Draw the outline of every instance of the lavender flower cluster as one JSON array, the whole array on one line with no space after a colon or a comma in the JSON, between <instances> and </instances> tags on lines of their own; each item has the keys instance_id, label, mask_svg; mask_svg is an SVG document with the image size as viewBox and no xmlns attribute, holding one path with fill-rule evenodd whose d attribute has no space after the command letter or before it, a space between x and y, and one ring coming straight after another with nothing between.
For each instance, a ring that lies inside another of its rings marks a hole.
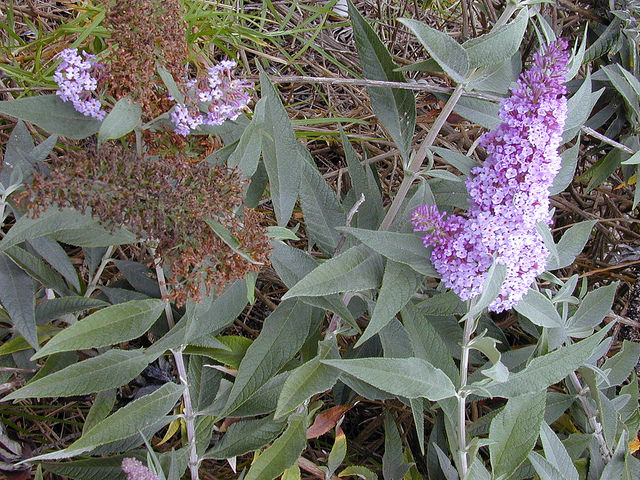
<instances>
[{"instance_id":1,"label":"lavender flower cluster","mask_svg":"<svg viewBox=\"0 0 640 480\"><path fill-rule=\"evenodd\" d=\"M439 212L434 205L424 205L413 212L412 221L415 231L427 232L423 238L424 246L433 247L431 258L434 267L442 276L442 281L465 301L480 294L489 268L494 260L507 266L507 274L500 293L488 309L498 312L511 308L523 297L536 276L544 271L549 252L536 228L538 222L552 223L549 211L549 189L562 163L558 152L567 112L564 82L569 58L566 41L561 39L538 51L533 58L533 66L521 75L509 98L502 101L500 110L501 126L481 137L481 144L489 154L483 165L472 169L472 177L466 181L471 204L466 216L450 215L445 219L446 212Z\"/></svg>"},{"instance_id":2,"label":"lavender flower cluster","mask_svg":"<svg viewBox=\"0 0 640 480\"><path fill-rule=\"evenodd\" d=\"M127 474L126 480L158 480L158 477L147 467L143 463L138 460L134 458L123 458L121 465L123 472Z\"/></svg>"},{"instance_id":3,"label":"lavender flower cluster","mask_svg":"<svg viewBox=\"0 0 640 480\"><path fill-rule=\"evenodd\" d=\"M101 66L95 61L95 56L84 52L80 55L77 48L69 48L62 51L58 56L63 60L58 66L53 76L59 88L56 93L62 100L72 102L74 109L85 115L101 120L105 117L106 113L101 107L100 101L92 97L93 92L97 89L98 82L95 76L96 70Z\"/></svg>"},{"instance_id":4,"label":"lavender flower cluster","mask_svg":"<svg viewBox=\"0 0 640 480\"><path fill-rule=\"evenodd\" d=\"M252 83L242 79L233 79L231 74L237 63L232 60L225 60L214 66L209 68L207 77L199 80L192 80L186 85L189 90L187 97L188 104L177 103L170 115L171 120L175 126L175 133L185 136L200 125L221 125L227 119L235 120L246 107L251 99L246 90L254 87ZM198 104L208 104L207 113L201 113Z\"/></svg>"}]
</instances>

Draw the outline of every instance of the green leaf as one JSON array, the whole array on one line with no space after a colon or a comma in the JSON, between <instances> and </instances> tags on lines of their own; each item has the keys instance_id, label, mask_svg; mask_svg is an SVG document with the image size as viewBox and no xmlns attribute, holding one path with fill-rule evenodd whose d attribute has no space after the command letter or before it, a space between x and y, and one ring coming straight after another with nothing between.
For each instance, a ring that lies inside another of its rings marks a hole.
<instances>
[{"instance_id":1,"label":"green leaf","mask_svg":"<svg viewBox=\"0 0 640 480\"><path fill-rule=\"evenodd\" d=\"M342 430L337 429L336 434L335 440L327 459L327 467L329 476L332 476L342 463L346 457L347 449L347 442L345 434Z\"/></svg>"},{"instance_id":2,"label":"green leaf","mask_svg":"<svg viewBox=\"0 0 640 480\"><path fill-rule=\"evenodd\" d=\"M471 170L479 165L477 161L467 156L455 151L446 148L431 146L429 148L449 164L456 168L465 175L469 177Z\"/></svg>"},{"instance_id":3,"label":"green leaf","mask_svg":"<svg viewBox=\"0 0 640 480\"><path fill-rule=\"evenodd\" d=\"M397 396L412 398L424 397L432 401L436 401L455 396L456 392L454 385L446 374L425 360L414 358L370 358L331 360L323 360L322 362L340 370L379 389Z\"/></svg>"},{"instance_id":4,"label":"green leaf","mask_svg":"<svg viewBox=\"0 0 640 480\"><path fill-rule=\"evenodd\" d=\"M240 243L225 226L216 220L209 217L204 218L204 220L211 229L232 251L240 256L247 261L253 264L259 265L260 263L252 259L250 255L240 250Z\"/></svg>"},{"instance_id":5,"label":"green leaf","mask_svg":"<svg viewBox=\"0 0 640 480\"><path fill-rule=\"evenodd\" d=\"M145 459L143 455L136 454L136 452L130 452L125 455L119 455L101 458L95 457L72 461L64 462L42 462L44 469L62 478L70 478L76 480L122 480L123 476L121 465L123 458L128 457L134 457L142 461Z\"/></svg>"},{"instance_id":6,"label":"green leaf","mask_svg":"<svg viewBox=\"0 0 640 480\"><path fill-rule=\"evenodd\" d=\"M72 263L66 251L61 247L59 243L47 237L38 237L40 238L30 240L29 243L36 252L40 256L61 274L74 289L78 293L81 289L78 273Z\"/></svg>"},{"instance_id":7,"label":"green leaf","mask_svg":"<svg viewBox=\"0 0 640 480\"><path fill-rule=\"evenodd\" d=\"M174 383L168 382L154 392L144 396L128 404L97 424L83 435L80 439L70 445L66 450L70 452L79 451L86 451L99 446L135 435L149 425L154 424L172 410L183 392L183 387Z\"/></svg>"},{"instance_id":8,"label":"green leaf","mask_svg":"<svg viewBox=\"0 0 640 480\"><path fill-rule=\"evenodd\" d=\"M333 254L338 244L340 236L335 228L346 224L346 215L335 194L314 165L304 162L302 169L302 173L300 185L300 203L303 213L307 233L311 242L316 244L325 254Z\"/></svg>"},{"instance_id":9,"label":"green leaf","mask_svg":"<svg viewBox=\"0 0 640 480\"><path fill-rule=\"evenodd\" d=\"M281 302L276 309L265 319L261 333L248 349L241 363L234 383L224 408L225 416L228 416L245 402L292 358L302 346L307 336L311 320L311 309L299 299Z\"/></svg>"},{"instance_id":10,"label":"green leaf","mask_svg":"<svg viewBox=\"0 0 640 480\"><path fill-rule=\"evenodd\" d=\"M355 347L359 346L383 329L410 300L422 282L422 277L405 265L388 260L386 266L381 286L375 306L369 323L365 331L356 344Z\"/></svg>"},{"instance_id":11,"label":"green leaf","mask_svg":"<svg viewBox=\"0 0 640 480\"><path fill-rule=\"evenodd\" d=\"M474 318L477 316L493 302L501 290L506 274L507 269L505 265L499 264L494 262L489 269L486 275L481 294L469 311L460 321L461 324L468 318Z\"/></svg>"},{"instance_id":12,"label":"green leaf","mask_svg":"<svg viewBox=\"0 0 640 480\"><path fill-rule=\"evenodd\" d=\"M624 340L620 351L616 354L605 361L601 368L604 371L610 370L607 375L608 385L615 386L622 384L629 376L637 364L640 357L640 343L632 342Z\"/></svg>"},{"instance_id":13,"label":"green leaf","mask_svg":"<svg viewBox=\"0 0 640 480\"><path fill-rule=\"evenodd\" d=\"M232 424L222 438L222 440L204 454L203 459L217 459L221 460L238 456L257 450L272 441L282 432L285 422L283 421L275 421L271 415L260 419L243 420Z\"/></svg>"},{"instance_id":14,"label":"green leaf","mask_svg":"<svg viewBox=\"0 0 640 480\"><path fill-rule=\"evenodd\" d=\"M374 472L368 468L363 466L349 466L341 471L339 474L340 477L352 476L356 476L364 480L377 480L378 478Z\"/></svg>"},{"instance_id":15,"label":"green leaf","mask_svg":"<svg viewBox=\"0 0 640 480\"><path fill-rule=\"evenodd\" d=\"M394 141L405 161L409 160L416 121L416 108L414 94L408 89L370 87L367 90L370 96L373 109L376 115ZM399 82L405 82L405 78L401 72L394 71L396 67L388 50L380 40L373 29L365 20L355 7L349 0L347 3L357 49L364 76L368 79Z\"/></svg>"},{"instance_id":16,"label":"green leaf","mask_svg":"<svg viewBox=\"0 0 640 480\"><path fill-rule=\"evenodd\" d=\"M339 358L339 352L334 339L324 341L319 343L319 354L315 357L291 372L287 378L282 388L274 417L277 419L292 411L312 396L318 393L324 392L332 388L338 379L339 373L336 369L321 363L321 360L335 358Z\"/></svg>"},{"instance_id":17,"label":"green leaf","mask_svg":"<svg viewBox=\"0 0 640 480\"><path fill-rule=\"evenodd\" d=\"M386 479L400 479L404 478L410 466L404 460L402 440L395 422L388 412L384 417L385 440L385 445L383 457L383 477Z\"/></svg>"},{"instance_id":18,"label":"green leaf","mask_svg":"<svg viewBox=\"0 0 640 480\"><path fill-rule=\"evenodd\" d=\"M561 473L557 466L555 466L544 457L533 451L529 453L528 459L540 477L546 480L568 480L568 478Z\"/></svg>"},{"instance_id":19,"label":"green leaf","mask_svg":"<svg viewBox=\"0 0 640 480\"><path fill-rule=\"evenodd\" d=\"M340 133L346 161L354 195L354 200L364 195L365 200L356 214L356 225L363 228L369 228L376 229L379 225L384 215L383 203L379 187L369 166L361 164L351 143L341 129Z\"/></svg>"},{"instance_id":20,"label":"green leaf","mask_svg":"<svg viewBox=\"0 0 640 480\"><path fill-rule=\"evenodd\" d=\"M563 444L550 427L544 421L541 425L541 430L540 435L546 459L559 471L563 479L570 480L579 480L579 475L574 465L572 460Z\"/></svg>"},{"instance_id":21,"label":"green leaf","mask_svg":"<svg viewBox=\"0 0 640 480\"><path fill-rule=\"evenodd\" d=\"M574 315L567 320L567 330L570 336L581 338L587 336L592 332L593 328L600 324L607 315L610 314L616 291L618 286L618 282L613 282L612 284L598 288L590 292L581 300L578 308Z\"/></svg>"},{"instance_id":22,"label":"green leaf","mask_svg":"<svg viewBox=\"0 0 640 480\"><path fill-rule=\"evenodd\" d=\"M493 383L483 387L482 396L511 398L528 393L538 392L562 380L571 373L583 365L591 357L611 326L611 324L590 337L573 344L560 348L543 356L535 358L522 370L516 373L511 373L507 383Z\"/></svg>"},{"instance_id":23,"label":"green leaf","mask_svg":"<svg viewBox=\"0 0 640 480\"><path fill-rule=\"evenodd\" d=\"M35 218L24 216L19 219L0 242L0 252L4 252L11 247L28 240L48 235L55 239L72 245L89 247L108 246L131 243L135 243L136 236L124 230L108 231L101 227L97 221L87 214L83 214L75 210L69 209L60 210L55 207L51 207Z\"/></svg>"},{"instance_id":24,"label":"green leaf","mask_svg":"<svg viewBox=\"0 0 640 480\"><path fill-rule=\"evenodd\" d=\"M262 144L262 155L270 183L271 199L279 226L286 226L291 216L299 192L302 164L305 160L299 154L298 147L288 114L284 108L277 92L265 73L261 71L260 78L263 99L266 97L264 113L257 111L255 115L263 125L265 132Z\"/></svg>"},{"instance_id":25,"label":"green leaf","mask_svg":"<svg viewBox=\"0 0 640 480\"><path fill-rule=\"evenodd\" d=\"M6 255L27 274L32 278L46 287L51 289L60 295L70 295L75 294L67 285L63 278L56 272L45 262L37 256L30 253L23 248L18 246L12 246L5 251Z\"/></svg>"},{"instance_id":26,"label":"green leaf","mask_svg":"<svg viewBox=\"0 0 640 480\"><path fill-rule=\"evenodd\" d=\"M234 151L229 157L226 164L231 168L238 167L242 173L243 179L250 179L256 171L259 161L262 147L263 135L263 126L259 121L259 117L255 115L243 132ZM264 110L265 99L260 99L254 110Z\"/></svg>"},{"instance_id":27,"label":"green leaf","mask_svg":"<svg viewBox=\"0 0 640 480\"><path fill-rule=\"evenodd\" d=\"M113 388L111 389L102 391L97 393L93 403L88 413L83 426L82 432L85 433L98 423L106 418L112 410L116 401L117 388Z\"/></svg>"},{"instance_id":28,"label":"green leaf","mask_svg":"<svg viewBox=\"0 0 640 480\"><path fill-rule=\"evenodd\" d=\"M357 245L347 250L343 253L325 262L312 271L297 283L284 295L283 299L302 296L323 296L341 292L366 290L378 287L382 273L380 257L365 246Z\"/></svg>"},{"instance_id":29,"label":"green leaf","mask_svg":"<svg viewBox=\"0 0 640 480\"><path fill-rule=\"evenodd\" d=\"M431 56L456 83L463 83L466 79L467 74L470 68L470 60L467 51L447 34L430 27L423 23L415 20L400 18L399 21L410 29Z\"/></svg>"},{"instance_id":30,"label":"green leaf","mask_svg":"<svg viewBox=\"0 0 640 480\"><path fill-rule=\"evenodd\" d=\"M443 338L441 333L432 324L423 311L419 309L412 303L408 303L403 309L401 313L402 320L411 342L415 356L424 360L430 363L437 368L441 369L454 383L458 383L459 379L459 371Z\"/></svg>"},{"instance_id":31,"label":"green leaf","mask_svg":"<svg viewBox=\"0 0 640 480\"><path fill-rule=\"evenodd\" d=\"M176 102L184 104L185 103L185 99L184 95L180 89L177 85L172 75L169 71L162 67L158 67L158 73L166 87L169 94L173 97Z\"/></svg>"},{"instance_id":32,"label":"green leaf","mask_svg":"<svg viewBox=\"0 0 640 480\"><path fill-rule=\"evenodd\" d=\"M562 328L564 325L562 319L551 301L543 294L531 288L523 298L514 307L516 311L527 318L536 325L548 328Z\"/></svg>"},{"instance_id":33,"label":"green leaf","mask_svg":"<svg viewBox=\"0 0 640 480\"><path fill-rule=\"evenodd\" d=\"M107 307L92 314L77 322L60 332L31 358L35 359L58 352L78 350L101 347L131 340L144 334L159 317L164 309L165 302L158 299L149 299L147 300L136 300Z\"/></svg>"},{"instance_id":34,"label":"green leaf","mask_svg":"<svg viewBox=\"0 0 640 480\"><path fill-rule=\"evenodd\" d=\"M247 291L246 282L239 280L226 287L224 291L217 296L213 293L197 303L188 300L185 315L187 323L183 336L178 345L187 345L197 339L222 330L232 323L244 309L247 304Z\"/></svg>"},{"instance_id":35,"label":"green leaf","mask_svg":"<svg viewBox=\"0 0 640 480\"><path fill-rule=\"evenodd\" d=\"M129 96L125 96L117 101L112 109L102 122L98 134L98 142L102 143L107 140L116 139L120 138L129 133L141 123L142 108L135 103Z\"/></svg>"},{"instance_id":36,"label":"green leaf","mask_svg":"<svg viewBox=\"0 0 640 480\"><path fill-rule=\"evenodd\" d=\"M70 102L64 102L55 94L49 95L39 95L7 101L0 101L0 113L14 117L35 124L50 133L57 134L72 139L83 139L98 132L100 126L100 122L75 110Z\"/></svg>"},{"instance_id":37,"label":"green leaf","mask_svg":"<svg viewBox=\"0 0 640 480\"><path fill-rule=\"evenodd\" d=\"M578 138L574 146L565 150L561 153L562 165L560 170L554 179L552 185L549 190L549 195L555 195L562 192L570 185L573 180L577 164L580 142L580 135Z\"/></svg>"},{"instance_id":38,"label":"green leaf","mask_svg":"<svg viewBox=\"0 0 640 480\"><path fill-rule=\"evenodd\" d=\"M14 328L36 351L39 347L37 337L35 315L35 301L34 294L36 285L34 281L5 254L0 254L0 300L10 318Z\"/></svg>"},{"instance_id":39,"label":"green leaf","mask_svg":"<svg viewBox=\"0 0 640 480\"><path fill-rule=\"evenodd\" d=\"M106 307L110 304L98 299L75 296L66 296L64 297L44 300L40 301L36 307L36 319L38 324L43 325L66 314L74 313L90 309Z\"/></svg>"},{"instance_id":40,"label":"green leaf","mask_svg":"<svg viewBox=\"0 0 640 480\"><path fill-rule=\"evenodd\" d=\"M269 447L254 461L246 475L244 480L272 480L296 463L306 444L306 416L303 414L294 414L289 419L289 425L283 434Z\"/></svg>"},{"instance_id":41,"label":"green leaf","mask_svg":"<svg viewBox=\"0 0 640 480\"><path fill-rule=\"evenodd\" d=\"M419 235L412 233L402 233L386 231L370 230L348 227L342 227L337 229L345 231L362 242L370 248L391 260L397 262L407 265L422 275L434 277L438 276L429 259L429 251L425 248L422 240Z\"/></svg>"},{"instance_id":42,"label":"green leaf","mask_svg":"<svg viewBox=\"0 0 640 480\"><path fill-rule=\"evenodd\" d=\"M510 399L502 411L495 417L491 423L489 435L489 450L492 469L495 477L508 477L525 461L535 445L543 420L546 397L543 391L539 391L535 394L519 396Z\"/></svg>"},{"instance_id":43,"label":"green leaf","mask_svg":"<svg viewBox=\"0 0 640 480\"><path fill-rule=\"evenodd\" d=\"M591 220L578 223L574 225L565 232L560 240L557 244L557 248L559 259L556 263L552 258L548 259L546 269L550 271L566 267L572 264L577 256L581 253L591 233L596 221Z\"/></svg>"},{"instance_id":44,"label":"green leaf","mask_svg":"<svg viewBox=\"0 0 640 480\"><path fill-rule=\"evenodd\" d=\"M89 394L121 386L127 383L141 373L144 368L153 360L141 350L121 350L113 349L102 354L72 365L31 382L7 396L3 400L12 400L28 398L57 397L64 397Z\"/></svg>"},{"instance_id":45,"label":"green leaf","mask_svg":"<svg viewBox=\"0 0 640 480\"><path fill-rule=\"evenodd\" d=\"M468 56L469 66L470 69L482 67L493 67L500 64L509 58L517 52L527 27L529 15L527 8L524 7L513 21L506 25L501 26L488 33L464 42L463 46Z\"/></svg>"},{"instance_id":46,"label":"green leaf","mask_svg":"<svg viewBox=\"0 0 640 480\"><path fill-rule=\"evenodd\" d=\"M22 336L19 335L3 343L0 347L0 356L22 351L27 350L32 348ZM62 329L49 325L37 326L37 332L38 344L42 344Z\"/></svg>"},{"instance_id":47,"label":"green leaf","mask_svg":"<svg viewBox=\"0 0 640 480\"><path fill-rule=\"evenodd\" d=\"M567 101L567 118L563 135L564 142L570 140L576 136L588 118L595 104L604 90L604 88L596 92L592 92L591 87L591 77L589 71L581 86L571 98Z\"/></svg>"},{"instance_id":48,"label":"green leaf","mask_svg":"<svg viewBox=\"0 0 640 480\"><path fill-rule=\"evenodd\" d=\"M185 349L185 353L192 355L203 355L214 359L223 364L237 369L248 348L254 342L250 339L245 337L235 336L222 336L214 338L227 348L221 348L201 347L190 345Z\"/></svg>"},{"instance_id":49,"label":"green leaf","mask_svg":"<svg viewBox=\"0 0 640 480\"><path fill-rule=\"evenodd\" d=\"M471 97L463 97L455 104L454 111L466 119L479 125L491 130L497 128L502 122L498 114L499 110L499 105L485 100Z\"/></svg>"}]
</instances>

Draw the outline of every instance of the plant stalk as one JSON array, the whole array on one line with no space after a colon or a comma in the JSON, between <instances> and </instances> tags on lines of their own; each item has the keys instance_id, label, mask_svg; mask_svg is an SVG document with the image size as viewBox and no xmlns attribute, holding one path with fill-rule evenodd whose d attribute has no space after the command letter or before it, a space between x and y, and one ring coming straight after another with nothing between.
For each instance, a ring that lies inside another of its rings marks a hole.
<instances>
[{"instance_id":1,"label":"plant stalk","mask_svg":"<svg viewBox=\"0 0 640 480\"><path fill-rule=\"evenodd\" d=\"M195 414L193 410L188 381L182 353L183 346L177 350L171 350L174 358L180 382L184 388L183 397L184 408L183 409L183 417L186 425L187 437L187 441L189 445L189 467L191 480L199 480L199 460L197 450L195 427Z\"/></svg>"},{"instance_id":2,"label":"plant stalk","mask_svg":"<svg viewBox=\"0 0 640 480\"><path fill-rule=\"evenodd\" d=\"M457 85L447 102L423 141L418 151L412 160L408 168L409 172L414 174L418 172L427 154L428 149L434 142L436 138L452 111L464 92L465 84L463 83ZM380 226L380 230L388 230L391 224L397 215L413 181L413 175L405 175L391 205Z\"/></svg>"},{"instance_id":3,"label":"plant stalk","mask_svg":"<svg viewBox=\"0 0 640 480\"><path fill-rule=\"evenodd\" d=\"M588 387L584 387L581 382L576 373L572 372L569 376L570 381L578 393L578 398L588 418L589 425L590 425L604 459L607 464L612 458L612 453L607 445L603 435L602 427L597 418L597 412L592 406L586 396L586 391L589 390ZM598 393L595 391L594 395Z\"/></svg>"},{"instance_id":4,"label":"plant stalk","mask_svg":"<svg viewBox=\"0 0 640 480\"><path fill-rule=\"evenodd\" d=\"M101 262L96 271L94 275L90 281L85 292L84 296L88 298L93 292L97 287L100 278L107 264L112 260L111 256L114 250L114 246L109 246L105 252L102 258Z\"/></svg>"},{"instance_id":5,"label":"plant stalk","mask_svg":"<svg viewBox=\"0 0 640 480\"><path fill-rule=\"evenodd\" d=\"M469 345L476 323L476 316L465 319L461 348L460 371L460 387L457 394L458 408L458 420L457 424L459 457L460 478L465 478L468 471L468 457L466 439L466 399L467 393L465 389L468 379L469 355L470 350Z\"/></svg>"}]
</instances>

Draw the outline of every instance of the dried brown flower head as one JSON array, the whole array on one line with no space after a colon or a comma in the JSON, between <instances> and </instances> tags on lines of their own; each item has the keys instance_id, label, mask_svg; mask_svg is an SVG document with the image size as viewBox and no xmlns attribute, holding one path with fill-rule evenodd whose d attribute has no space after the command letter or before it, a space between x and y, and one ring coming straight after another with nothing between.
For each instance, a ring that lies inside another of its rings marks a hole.
<instances>
[{"instance_id":1,"label":"dried brown flower head","mask_svg":"<svg viewBox=\"0 0 640 480\"><path fill-rule=\"evenodd\" d=\"M140 238L156 242L156 253L171 270L168 282L172 286L170 298L181 306L188 298L200 300L202 289L219 291L232 280L244 277L247 272L259 270L261 264L267 263L270 247L265 228L260 225L261 215L250 209L241 209L245 183L237 172L224 166L211 166L203 162L197 164L179 156L168 158L147 154L140 158L120 145L107 143L98 149L92 148L52 159L50 165L51 171L47 176L36 173L33 184L27 190L30 211L36 216L41 208L52 204L88 211L107 225L125 227ZM239 242L241 251L249 255L256 263L250 262L234 251L214 233L206 222L205 218L212 218L224 226Z\"/></svg>"},{"instance_id":2,"label":"dried brown flower head","mask_svg":"<svg viewBox=\"0 0 640 480\"><path fill-rule=\"evenodd\" d=\"M104 24L111 32L111 38L107 41L111 51L109 55L109 91L117 99L130 94L146 114L154 117L172 107L161 81L156 73L157 65L164 66L177 80L185 75L184 66L187 60L186 25L179 0L112 0L109 4Z\"/></svg>"}]
</instances>

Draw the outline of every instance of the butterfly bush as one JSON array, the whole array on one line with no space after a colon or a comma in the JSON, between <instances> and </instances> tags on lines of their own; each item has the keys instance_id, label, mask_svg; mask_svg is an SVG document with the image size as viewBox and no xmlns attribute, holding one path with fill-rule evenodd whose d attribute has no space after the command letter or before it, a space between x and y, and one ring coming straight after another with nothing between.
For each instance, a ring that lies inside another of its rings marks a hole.
<instances>
[{"instance_id":1,"label":"butterfly bush","mask_svg":"<svg viewBox=\"0 0 640 480\"><path fill-rule=\"evenodd\" d=\"M175 126L175 132L181 135L186 136L200 125L221 125L226 119L235 120L247 106L251 98L246 91L254 85L246 80L232 78L232 71L236 66L236 62L232 60L225 60L208 69L206 78L190 80L186 85L188 92L185 98L185 103L177 103L171 113L170 118ZM206 104L206 113L202 113L198 107L199 104Z\"/></svg>"},{"instance_id":2,"label":"butterfly bush","mask_svg":"<svg viewBox=\"0 0 640 480\"><path fill-rule=\"evenodd\" d=\"M54 78L59 88L56 93L62 100L71 102L75 110L85 115L101 120L105 117L106 113L101 107L100 101L92 96L99 84L95 73L100 66L94 56L85 52L79 53L77 48L69 48L62 51L58 56L63 60L58 66L54 74Z\"/></svg>"},{"instance_id":3,"label":"butterfly bush","mask_svg":"<svg viewBox=\"0 0 640 480\"><path fill-rule=\"evenodd\" d=\"M566 89L564 85L568 62L567 41L560 39L537 52L533 58L533 66L521 75L510 97L501 102L500 111L501 125L481 138L480 145L485 148L488 156L485 162L471 171L472 175L465 183L470 197L470 207L466 216L452 215L445 218L446 212L439 212L434 205L426 205L414 210L412 217L414 231L426 232L423 239L425 247L433 247L431 258L434 267L442 276L442 281L465 301L481 293L487 272L493 261L507 266L507 274L500 293L489 308L497 313L512 307L522 298L537 275L544 271L549 252L535 226L541 221L551 225L552 219L549 210L549 189L561 166L561 159L558 153L567 113Z\"/></svg>"},{"instance_id":4,"label":"butterfly bush","mask_svg":"<svg viewBox=\"0 0 640 480\"><path fill-rule=\"evenodd\" d=\"M121 463L121 467L124 473L127 475L126 480L158 480L158 477L147 467L143 463L138 460L134 458L124 458Z\"/></svg>"}]
</instances>

